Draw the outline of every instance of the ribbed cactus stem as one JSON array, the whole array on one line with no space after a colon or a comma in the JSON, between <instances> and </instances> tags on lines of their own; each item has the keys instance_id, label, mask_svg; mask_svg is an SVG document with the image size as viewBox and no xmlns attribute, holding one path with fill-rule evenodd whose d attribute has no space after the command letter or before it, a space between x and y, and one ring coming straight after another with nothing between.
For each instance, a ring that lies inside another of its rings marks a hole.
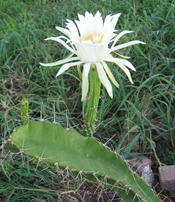
<instances>
[{"instance_id":1,"label":"ribbed cactus stem","mask_svg":"<svg viewBox=\"0 0 175 202\"><path fill-rule=\"evenodd\" d=\"M95 121L97 116L97 112L100 95L101 83L99 79L98 73L97 72L95 64L91 65L91 68L89 72L90 88L90 95L89 95L87 108L85 120L85 129L86 133L88 136L92 136L94 133L95 125Z\"/></svg>"},{"instance_id":2,"label":"ribbed cactus stem","mask_svg":"<svg viewBox=\"0 0 175 202\"><path fill-rule=\"evenodd\" d=\"M29 101L23 96L22 95L22 100L18 102L20 102L21 116L21 120L23 124L29 123L30 118L29 117L28 111L29 105Z\"/></svg>"}]
</instances>

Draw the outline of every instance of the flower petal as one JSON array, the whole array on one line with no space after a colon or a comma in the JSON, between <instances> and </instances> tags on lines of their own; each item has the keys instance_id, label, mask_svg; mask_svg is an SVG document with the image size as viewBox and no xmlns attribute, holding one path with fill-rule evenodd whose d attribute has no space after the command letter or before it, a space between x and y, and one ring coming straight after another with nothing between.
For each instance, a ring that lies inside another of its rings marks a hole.
<instances>
[{"instance_id":1,"label":"flower petal","mask_svg":"<svg viewBox=\"0 0 175 202\"><path fill-rule=\"evenodd\" d=\"M133 63L131 63L127 60L118 58L113 58L112 55L110 55L104 59L105 61L114 62L117 64L120 64L124 65L128 67L134 71L136 71L135 67L131 64Z\"/></svg>"},{"instance_id":2,"label":"flower petal","mask_svg":"<svg viewBox=\"0 0 175 202\"><path fill-rule=\"evenodd\" d=\"M119 84L118 83L115 79L107 64L103 61L102 60L102 64L106 72L111 80L115 85L118 89L119 88Z\"/></svg>"},{"instance_id":3,"label":"flower petal","mask_svg":"<svg viewBox=\"0 0 175 202\"><path fill-rule=\"evenodd\" d=\"M113 38L113 31L109 32L109 31L105 33L102 39L102 44L106 45L108 47L109 42L110 44L110 39Z\"/></svg>"},{"instance_id":4,"label":"flower petal","mask_svg":"<svg viewBox=\"0 0 175 202\"><path fill-rule=\"evenodd\" d=\"M48 63L39 63L40 65L45 66L57 66L62 64L65 63L75 60L79 60L79 58L77 57L72 57L74 58L70 57L72 58L67 58L62 60L56 61L58 62Z\"/></svg>"},{"instance_id":5,"label":"flower petal","mask_svg":"<svg viewBox=\"0 0 175 202\"><path fill-rule=\"evenodd\" d=\"M112 40L111 41L111 42L114 41L112 45L111 49L114 47L116 43L119 39L120 38L124 35L130 33L134 32L132 31L128 31L126 30L118 34L116 38Z\"/></svg>"},{"instance_id":6,"label":"flower petal","mask_svg":"<svg viewBox=\"0 0 175 202\"><path fill-rule=\"evenodd\" d=\"M121 14L122 13L118 13L118 14L112 16L112 19L110 23L112 25L112 29L114 29L119 18Z\"/></svg>"},{"instance_id":7,"label":"flower petal","mask_svg":"<svg viewBox=\"0 0 175 202\"><path fill-rule=\"evenodd\" d=\"M81 101L83 101L86 97L88 92L89 86L88 76L90 68L90 64L84 64L83 68L82 79L82 94Z\"/></svg>"},{"instance_id":8,"label":"flower petal","mask_svg":"<svg viewBox=\"0 0 175 202\"><path fill-rule=\"evenodd\" d=\"M113 98L112 86L108 79L104 70L101 64L99 63L95 63L97 70L99 78L101 82L105 87L106 88L108 93L111 98Z\"/></svg>"},{"instance_id":9,"label":"flower petal","mask_svg":"<svg viewBox=\"0 0 175 202\"><path fill-rule=\"evenodd\" d=\"M84 41L81 43L76 43L75 45L77 49L77 54L81 61L82 60L83 62L90 63L94 63L103 61L103 59L104 59L106 55L105 55L107 51L107 48L102 44L98 43L94 44L89 40L90 41Z\"/></svg>"},{"instance_id":10,"label":"flower petal","mask_svg":"<svg viewBox=\"0 0 175 202\"><path fill-rule=\"evenodd\" d=\"M110 52L118 50L132 45L139 44L147 44L143 42L138 40L134 40L134 41L129 42L119 45L116 46L110 49Z\"/></svg>"},{"instance_id":11,"label":"flower petal","mask_svg":"<svg viewBox=\"0 0 175 202\"><path fill-rule=\"evenodd\" d=\"M101 14L99 11L95 14L94 19L94 28L93 26L94 30L92 31L98 30L98 32L103 32L103 20L101 16Z\"/></svg>"},{"instance_id":12,"label":"flower petal","mask_svg":"<svg viewBox=\"0 0 175 202\"><path fill-rule=\"evenodd\" d=\"M63 65L57 73L56 76L58 76L62 74L64 72L69 68L73 66L76 66L81 64L84 62L79 62L81 61L77 62L69 63Z\"/></svg>"},{"instance_id":13,"label":"flower petal","mask_svg":"<svg viewBox=\"0 0 175 202\"><path fill-rule=\"evenodd\" d=\"M78 39L79 35L77 28L73 21L72 21L68 19L67 18L68 24L67 22L67 26L70 32L73 36L73 37Z\"/></svg>"},{"instance_id":14,"label":"flower petal","mask_svg":"<svg viewBox=\"0 0 175 202\"><path fill-rule=\"evenodd\" d=\"M110 15L107 15L104 22L104 27L105 31L108 31L108 28L112 18L114 18Z\"/></svg>"},{"instance_id":15,"label":"flower petal","mask_svg":"<svg viewBox=\"0 0 175 202\"><path fill-rule=\"evenodd\" d=\"M88 34L87 29L87 25L86 27L87 23L87 19L83 16L79 14L78 15L80 21L76 20L75 19L75 23L76 23L80 33L80 36L83 37Z\"/></svg>"},{"instance_id":16,"label":"flower petal","mask_svg":"<svg viewBox=\"0 0 175 202\"><path fill-rule=\"evenodd\" d=\"M135 71L135 69L130 62L126 60L122 59L114 58L110 55L106 58L104 59L107 61L116 63L124 72L125 72L129 79L132 84L133 84L133 83L130 72L129 71L125 66L126 64L129 68L130 67L132 66L132 70L134 68ZM129 67L128 65L129 63Z\"/></svg>"},{"instance_id":17,"label":"flower petal","mask_svg":"<svg viewBox=\"0 0 175 202\"><path fill-rule=\"evenodd\" d=\"M133 83L130 72L129 71L123 64L117 64L126 74L128 77L131 83L133 84Z\"/></svg>"},{"instance_id":18,"label":"flower petal","mask_svg":"<svg viewBox=\"0 0 175 202\"><path fill-rule=\"evenodd\" d=\"M56 29L64 34L69 37L70 37L70 31L64 28L56 26Z\"/></svg>"},{"instance_id":19,"label":"flower petal","mask_svg":"<svg viewBox=\"0 0 175 202\"><path fill-rule=\"evenodd\" d=\"M69 47L64 41L59 38L61 37L50 37L44 40L51 40L56 41L60 43L66 48L70 51L75 54L77 54L76 51ZM64 37L63 35L62 37Z\"/></svg>"},{"instance_id":20,"label":"flower petal","mask_svg":"<svg viewBox=\"0 0 175 202\"><path fill-rule=\"evenodd\" d=\"M85 65L84 63L84 73L86 77L87 77L89 73L91 63L90 65L90 63L86 63Z\"/></svg>"}]
</instances>

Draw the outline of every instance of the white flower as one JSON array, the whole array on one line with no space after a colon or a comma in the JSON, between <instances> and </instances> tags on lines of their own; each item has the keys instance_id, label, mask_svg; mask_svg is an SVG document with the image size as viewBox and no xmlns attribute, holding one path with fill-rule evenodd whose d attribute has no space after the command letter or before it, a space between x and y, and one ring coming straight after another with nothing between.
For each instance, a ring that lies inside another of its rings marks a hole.
<instances>
[{"instance_id":1,"label":"white flower","mask_svg":"<svg viewBox=\"0 0 175 202\"><path fill-rule=\"evenodd\" d=\"M72 52L71 56L65 59L52 63L45 64L39 63L44 66L56 66L64 64L59 70L56 76L59 76L69 68L75 66L83 64L82 81L82 96L81 100L83 101L87 95L88 90L89 86L88 75L90 68L91 64L95 64L98 74L100 80L107 90L107 91L111 98L113 98L112 86L108 78L108 76L117 88L119 85L115 79L109 68L105 62L112 62L116 64L125 72L129 79L132 84L133 82L130 73L127 67L135 71L134 66L130 62L125 59L118 58L114 58L110 53L135 44L144 44L146 43L136 40L119 45L116 44L121 36L134 31L124 31L116 35L115 27L119 17L120 13L112 16L110 15L107 16L104 22L99 11L93 17L92 13L86 12L85 16L78 14L79 21L75 19L75 23L68 19L66 25L67 29L60 27L55 28L67 36L50 37L45 40L53 40L58 42L61 44L71 52ZM65 38L66 42L62 40ZM112 43L110 47L109 46L110 43Z\"/></svg>"}]
</instances>

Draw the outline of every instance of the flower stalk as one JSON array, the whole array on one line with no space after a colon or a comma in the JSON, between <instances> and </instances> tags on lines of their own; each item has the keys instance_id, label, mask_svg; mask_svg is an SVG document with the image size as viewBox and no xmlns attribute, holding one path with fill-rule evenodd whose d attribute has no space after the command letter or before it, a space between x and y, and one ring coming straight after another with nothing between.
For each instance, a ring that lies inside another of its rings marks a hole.
<instances>
[{"instance_id":1,"label":"flower stalk","mask_svg":"<svg viewBox=\"0 0 175 202\"><path fill-rule=\"evenodd\" d=\"M101 84L96 67L93 63L90 68L89 74L90 86L90 93L88 101L87 109L85 119L85 124L84 128L86 135L91 136L94 134L95 130L95 123L97 115L98 105L100 97Z\"/></svg>"}]
</instances>

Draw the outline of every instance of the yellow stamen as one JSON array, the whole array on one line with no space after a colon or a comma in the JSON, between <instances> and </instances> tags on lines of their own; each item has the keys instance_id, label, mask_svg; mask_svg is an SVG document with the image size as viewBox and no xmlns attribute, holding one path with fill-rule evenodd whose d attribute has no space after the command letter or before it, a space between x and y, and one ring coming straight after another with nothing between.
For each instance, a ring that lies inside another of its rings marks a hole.
<instances>
[{"instance_id":1,"label":"yellow stamen","mask_svg":"<svg viewBox=\"0 0 175 202\"><path fill-rule=\"evenodd\" d=\"M97 33L96 31L90 34L87 34L85 37L81 38L80 37L80 42L90 40L93 42L91 43L102 43L102 41L104 34L100 33Z\"/></svg>"}]
</instances>

